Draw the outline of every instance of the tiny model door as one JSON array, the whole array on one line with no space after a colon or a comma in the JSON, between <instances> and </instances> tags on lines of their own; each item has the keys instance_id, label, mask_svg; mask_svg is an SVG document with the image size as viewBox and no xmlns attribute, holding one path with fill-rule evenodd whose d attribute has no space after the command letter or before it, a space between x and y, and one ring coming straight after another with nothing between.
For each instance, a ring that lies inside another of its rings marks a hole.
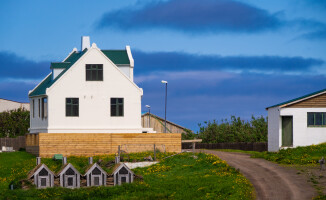
<instances>
[{"instance_id":1,"label":"tiny model door","mask_svg":"<svg viewBox=\"0 0 326 200\"><path fill-rule=\"evenodd\" d=\"M293 116L282 116L282 145L283 147L292 146L293 144Z\"/></svg>"}]
</instances>

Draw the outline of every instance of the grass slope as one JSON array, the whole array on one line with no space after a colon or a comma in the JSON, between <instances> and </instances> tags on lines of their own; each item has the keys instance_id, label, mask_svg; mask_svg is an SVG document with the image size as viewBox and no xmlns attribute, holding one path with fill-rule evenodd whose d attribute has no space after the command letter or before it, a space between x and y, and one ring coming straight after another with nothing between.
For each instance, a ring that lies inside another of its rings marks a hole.
<instances>
[{"instance_id":1,"label":"grass slope","mask_svg":"<svg viewBox=\"0 0 326 200\"><path fill-rule=\"evenodd\" d=\"M202 154L197 154L195 158L192 153L183 153L163 160L159 163L150 167L133 169L135 173L144 177L144 181L138 181L131 184L125 184L121 186L109 187L94 187L75 189L72 190L58 187L45 189L34 189L24 190L20 189L12 190L7 189L10 182L26 177L28 170L32 169L35 164L35 158L29 154L24 152L17 152L13 153L0 154L0 197L7 199L254 199L253 188L249 181L242 176L238 171L231 167L214 155ZM83 172L87 163L87 157L69 157L68 161L75 165L77 169ZM56 170L60 168L60 164L50 159L42 159L50 168ZM151 153L147 152L148 153L130 154L130 160L141 158ZM100 156L94 157L94 162L99 159L106 160L113 160L113 155L108 156ZM169 154L158 153L158 157L163 158ZM109 171L111 170L105 167L105 170Z\"/></svg>"}]
</instances>

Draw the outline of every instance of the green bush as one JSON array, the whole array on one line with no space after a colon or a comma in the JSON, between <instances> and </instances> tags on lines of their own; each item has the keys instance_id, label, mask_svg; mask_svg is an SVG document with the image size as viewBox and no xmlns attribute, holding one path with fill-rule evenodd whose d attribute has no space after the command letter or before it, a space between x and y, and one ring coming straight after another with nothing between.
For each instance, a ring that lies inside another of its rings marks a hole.
<instances>
[{"instance_id":1,"label":"green bush","mask_svg":"<svg viewBox=\"0 0 326 200\"><path fill-rule=\"evenodd\" d=\"M267 118L264 118L263 116L256 118L253 115L250 121L245 121L240 119L240 117L231 116L231 120L229 122L226 118L219 123L215 120L211 121L205 121L203 125L199 123L199 138L203 139L203 143L214 143L237 142L267 142Z\"/></svg>"},{"instance_id":2,"label":"green bush","mask_svg":"<svg viewBox=\"0 0 326 200\"><path fill-rule=\"evenodd\" d=\"M0 114L0 137L14 137L24 135L28 132L28 130L30 123L30 112L24 109L19 109L2 112Z\"/></svg>"}]
</instances>

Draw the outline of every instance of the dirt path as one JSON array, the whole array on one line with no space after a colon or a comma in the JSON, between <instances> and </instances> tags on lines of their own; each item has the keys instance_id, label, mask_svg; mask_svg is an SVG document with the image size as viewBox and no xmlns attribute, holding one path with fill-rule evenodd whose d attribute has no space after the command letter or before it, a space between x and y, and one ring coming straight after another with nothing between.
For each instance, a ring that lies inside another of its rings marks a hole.
<instances>
[{"instance_id":1,"label":"dirt path","mask_svg":"<svg viewBox=\"0 0 326 200\"><path fill-rule=\"evenodd\" d=\"M314 189L303 177L298 175L296 170L282 167L274 163L262 159L250 158L250 155L239 153L223 152L219 151L207 150L197 150L204 152L214 154L218 156L223 160L224 160L231 166L235 168L240 169L240 171L245 177L249 179L255 188L256 192L257 199L264 199L287 200L299 200L312 199L316 194Z\"/></svg>"}]
</instances>

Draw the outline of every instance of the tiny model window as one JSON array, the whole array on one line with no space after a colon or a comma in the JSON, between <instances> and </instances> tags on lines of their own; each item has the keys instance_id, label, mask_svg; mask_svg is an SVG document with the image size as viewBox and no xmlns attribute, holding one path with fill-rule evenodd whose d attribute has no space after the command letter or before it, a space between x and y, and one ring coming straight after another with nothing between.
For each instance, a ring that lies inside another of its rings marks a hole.
<instances>
[{"instance_id":1,"label":"tiny model window","mask_svg":"<svg viewBox=\"0 0 326 200\"><path fill-rule=\"evenodd\" d=\"M68 181L68 186L73 186L73 178L72 177L68 177L67 183Z\"/></svg>"},{"instance_id":2,"label":"tiny model window","mask_svg":"<svg viewBox=\"0 0 326 200\"><path fill-rule=\"evenodd\" d=\"M47 98L42 98L42 119L47 118Z\"/></svg>"},{"instance_id":3,"label":"tiny model window","mask_svg":"<svg viewBox=\"0 0 326 200\"><path fill-rule=\"evenodd\" d=\"M94 185L97 186L99 185L99 177L94 177Z\"/></svg>"},{"instance_id":4,"label":"tiny model window","mask_svg":"<svg viewBox=\"0 0 326 200\"><path fill-rule=\"evenodd\" d=\"M86 64L86 81L103 81L103 64Z\"/></svg>"},{"instance_id":5,"label":"tiny model window","mask_svg":"<svg viewBox=\"0 0 326 200\"><path fill-rule=\"evenodd\" d=\"M100 175L101 173L101 172L96 166L92 172L93 175Z\"/></svg>"},{"instance_id":6,"label":"tiny model window","mask_svg":"<svg viewBox=\"0 0 326 200\"><path fill-rule=\"evenodd\" d=\"M46 186L46 178L41 178L41 186Z\"/></svg>"},{"instance_id":7,"label":"tiny model window","mask_svg":"<svg viewBox=\"0 0 326 200\"><path fill-rule=\"evenodd\" d=\"M68 175L75 175L75 173L73 169L71 168L69 168L66 172L65 174Z\"/></svg>"},{"instance_id":8,"label":"tiny model window","mask_svg":"<svg viewBox=\"0 0 326 200\"><path fill-rule=\"evenodd\" d=\"M326 127L326 112L308 112L307 115L307 123L308 127L319 127L321 126Z\"/></svg>"},{"instance_id":9,"label":"tiny model window","mask_svg":"<svg viewBox=\"0 0 326 200\"><path fill-rule=\"evenodd\" d=\"M71 116L75 117L76 115L78 118L79 114L79 98L66 98L66 116Z\"/></svg>"},{"instance_id":10,"label":"tiny model window","mask_svg":"<svg viewBox=\"0 0 326 200\"><path fill-rule=\"evenodd\" d=\"M48 171L44 168L39 172L39 176L48 176Z\"/></svg>"},{"instance_id":11,"label":"tiny model window","mask_svg":"<svg viewBox=\"0 0 326 200\"><path fill-rule=\"evenodd\" d=\"M111 98L111 116L124 116L124 98Z\"/></svg>"}]
</instances>

